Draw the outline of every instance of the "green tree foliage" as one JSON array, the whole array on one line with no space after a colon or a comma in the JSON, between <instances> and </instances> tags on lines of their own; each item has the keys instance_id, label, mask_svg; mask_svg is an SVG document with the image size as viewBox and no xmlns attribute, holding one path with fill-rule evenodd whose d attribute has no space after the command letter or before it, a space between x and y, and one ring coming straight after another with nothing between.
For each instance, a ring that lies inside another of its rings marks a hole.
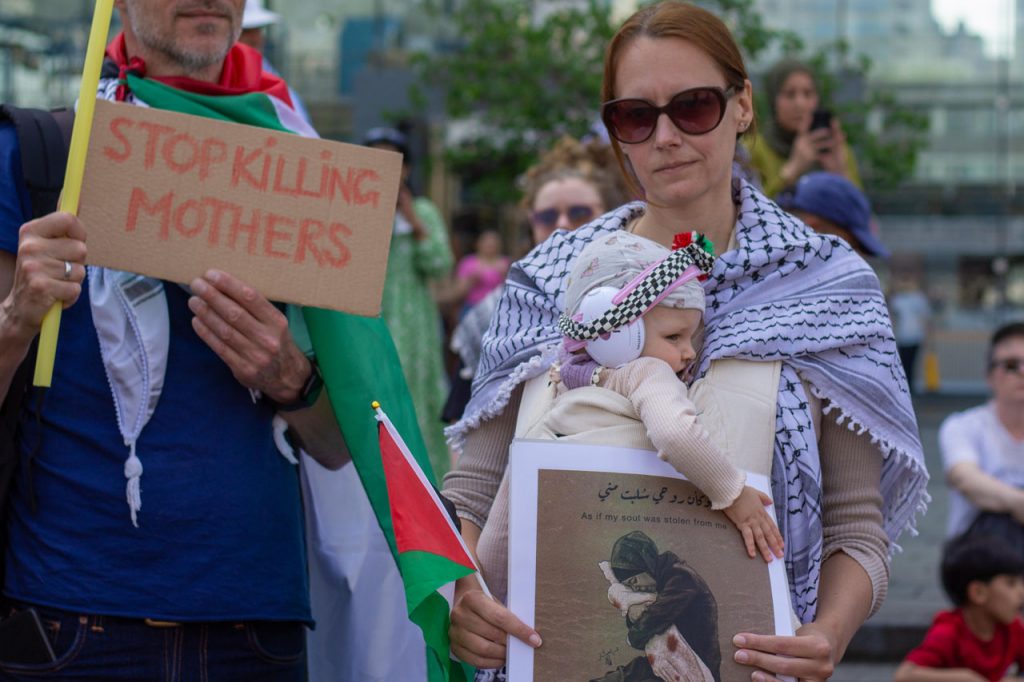
<instances>
[{"instance_id":1,"label":"green tree foliage","mask_svg":"<svg viewBox=\"0 0 1024 682\"><path fill-rule=\"evenodd\" d=\"M546 147L563 134L583 136L595 122L599 104L604 48L614 32L607 6L596 0L569 10L537 16L528 0L464 0L449 20L454 22L453 32L459 42L451 52L421 57L415 61L423 83L445 87L447 95L447 113L456 130L466 131L458 143L448 149L448 162L470 189L470 199L484 203L513 201L519 194L514 181Z\"/></svg>"},{"instance_id":2,"label":"green tree foliage","mask_svg":"<svg viewBox=\"0 0 1024 682\"><path fill-rule=\"evenodd\" d=\"M442 87L447 94L447 115L456 133L446 155L451 168L462 180L470 203L497 205L518 199L516 180L556 138L566 134L578 137L587 133L597 121L605 47L617 28L608 0L582 0L552 11L558 4L515 0L462 0L453 14L446 18L453 40L451 48L438 54L418 55L413 62L423 84ZM893 184L909 176L923 140L924 122L892 103L875 97L868 102L851 104L842 110L844 125L861 161L865 179ZM750 61L774 46L784 53L800 53L803 44L795 34L766 27L752 0L706 0L700 3L724 18ZM866 110L881 103L889 106L887 123L899 123L899 135L871 135L864 125ZM820 70L829 88L836 82L822 62Z\"/></svg>"}]
</instances>

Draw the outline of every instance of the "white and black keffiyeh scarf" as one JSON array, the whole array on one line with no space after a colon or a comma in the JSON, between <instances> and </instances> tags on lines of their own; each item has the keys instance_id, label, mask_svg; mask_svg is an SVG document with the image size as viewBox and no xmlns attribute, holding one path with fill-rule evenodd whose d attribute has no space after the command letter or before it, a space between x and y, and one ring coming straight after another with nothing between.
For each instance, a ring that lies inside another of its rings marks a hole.
<instances>
[{"instance_id":1,"label":"white and black keffiyeh scarf","mask_svg":"<svg viewBox=\"0 0 1024 682\"><path fill-rule=\"evenodd\" d=\"M822 555L821 480L818 451L804 381L823 402L824 412L861 433L867 432L884 458L881 480L884 527L894 550L901 531L913 528L915 514L925 510L927 474L905 377L898 358L883 295L872 269L840 239L815 233L743 181L734 181L734 199L740 207L736 230L737 249L721 254L706 285L705 339L697 375L701 377L716 358L782 361L772 479L777 516L786 542L785 559L796 615L805 623L814 619ZM563 305L562 288L574 258L595 235L623 228L644 212L644 203L632 203L607 214L574 232L557 232L511 267L501 301L485 336L483 353L464 418L447 430L451 442L459 447L469 431L502 412L515 386L545 371L557 357L561 336L556 325Z\"/></svg>"}]
</instances>

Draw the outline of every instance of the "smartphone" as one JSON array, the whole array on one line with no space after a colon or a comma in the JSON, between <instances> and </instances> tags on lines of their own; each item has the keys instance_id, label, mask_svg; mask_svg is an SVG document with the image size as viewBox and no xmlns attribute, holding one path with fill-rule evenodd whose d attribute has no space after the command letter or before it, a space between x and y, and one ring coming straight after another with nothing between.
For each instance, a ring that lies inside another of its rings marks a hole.
<instances>
[{"instance_id":1,"label":"smartphone","mask_svg":"<svg viewBox=\"0 0 1024 682\"><path fill-rule=\"evenodd\" d=\"M55 661L56 657L50 641L38 614L34 608L26 608L0 621L0 661L13 664L43 664Z\"/></svg>"},{"instance_id":2,"label":"smartphone","mask_svg":"<svg viewBox=\"0 0 1024 682\"><path fill-rule=\"evenodd\" d=\"M811 124L809 130L813 131L821 128L830 129L832 124L832 112L827 109L818 109L813 112Z\"/></svg>"}]
</instances>

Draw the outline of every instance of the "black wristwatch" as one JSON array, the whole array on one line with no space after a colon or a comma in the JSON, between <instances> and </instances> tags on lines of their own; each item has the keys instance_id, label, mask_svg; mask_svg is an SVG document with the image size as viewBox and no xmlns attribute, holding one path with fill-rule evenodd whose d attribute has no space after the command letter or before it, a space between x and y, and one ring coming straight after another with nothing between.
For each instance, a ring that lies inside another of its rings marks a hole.
<instances>
[{"instance_id":1,"label":"black wristwatch","mask_svg":"<svg viewBox=\"0 0 1024 682\"><path fill-rule=\"evenodd\" d=\"M313 406L319 397L324 385L323 377L317 362L312 358L310 358L311 373L294 401L284 404L268 399L278 412L287 412L300 410Z\"/></svg>"}]
</instances>

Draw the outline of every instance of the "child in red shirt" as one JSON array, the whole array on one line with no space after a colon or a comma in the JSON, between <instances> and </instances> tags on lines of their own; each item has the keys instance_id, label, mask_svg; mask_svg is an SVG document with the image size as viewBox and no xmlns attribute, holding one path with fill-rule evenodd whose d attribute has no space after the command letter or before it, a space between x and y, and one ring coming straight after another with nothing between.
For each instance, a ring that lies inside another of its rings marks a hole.
<instances>
[{"instance_id":1,"label":"child in red shirt","mask_svg":"<svg viewBox=\"0 0 1024 682\"><path fill-rule=\"evenodd\" d=\"M957 608L937 614L921 645L910 652L895 674L893 682L995 682L1024 679L1006 675L1013 664L1018 675L1024 672L1024 626L1019 615L1024 602L1024 560L996 536L977 536L953 538L945 549L941 568L943 587Z\"/></svg>"}]
</instances>

